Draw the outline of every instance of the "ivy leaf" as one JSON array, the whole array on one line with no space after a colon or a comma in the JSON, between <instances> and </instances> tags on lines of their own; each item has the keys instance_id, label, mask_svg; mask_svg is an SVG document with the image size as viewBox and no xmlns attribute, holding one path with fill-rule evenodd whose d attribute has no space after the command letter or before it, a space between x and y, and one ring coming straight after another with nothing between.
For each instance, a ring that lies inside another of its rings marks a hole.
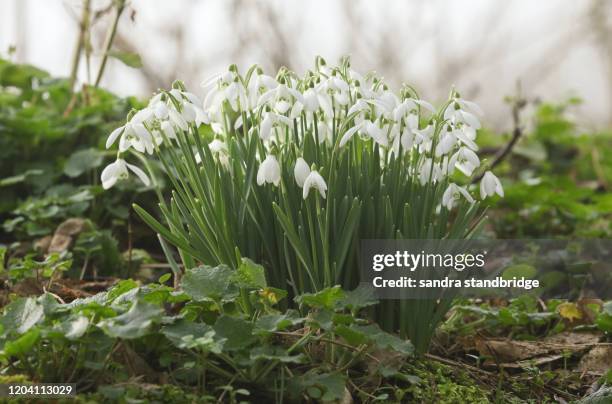
<instances>
[{"instance_id":1,"label":"ivy leaf","mask_svg":"<svg viewBox=\"0 0 612 404\"><path fill-rule=\"evenodd\" d=\"M345 292L338 285L333 287L324 289L319 292L313 294L309 293L298 296L295 300L300 304L304 304L311 307L318 308L332 309L336 308L338 304L345 296Z\"/></svg>"},{"instance_id":2,"label":"ivy leaf","mask_svg":"<svg viewBox=\"0 0 612 404\"><path fill-rule=\"evenodd\" d=\"M127 312L116 317L103 320L97 325L101 328L111 337L127 339L132 339L139 338L148 334L152 325L159 322L161 318L163 310L159 307L142 301L143 300L136 300Z\"/></svg>"},{"instance_id":3,"label":"ivy leaf","mask_svg":"<svg viewBox=\"0 0 612 404\"><path fill-rule=\"evenodd\" d=\"M264 267L247 258L242 258L241 264L238 268L236 274L235 279L238 285L243 288L263 289L267 287Z\"/></svg>"},{"instance_id":4,"label":"ivy leaf","mask_svg":"<svg viewBox=\"0 0 612 404\"><path fill-rule=\"evenodd\" d=\"M220 338L226 338L224 349L229 351L243 349L255 342L256 338L252 333L254 327L253 323L244 320L240 318L223 315L218 318L214 326L215 331Z\"/></svg>"},{"instance_id":5,"label":"ivy leaf","mask_svg":"<svg viewBox=\"0 0 612 404\"><path fill-rule=\"evenodd\" d=\"M185 293L195 301L216 300L226 299L236 295L236 290L235 285L231 284L231 280L235 272L225 265L221 265L216 267L204 266L200 266L192 269L186 272L181 281L181 285Z\"/></svg>"},{"instance_id":6,"label":"ivy leaf","mask_svg":"<svg viewBox=\"0 0 612 404\"><path fill-rule=\"evenodd\" d=\"M64 166L64 174L72 178L77 177L89 170L101 166L103 159L103 155L99 150L92 148L80 150L71 155L66 162Z\"/></svg>"},{"instance_id":7,"label":"ivy leaf","mask_svg":"<svg viewBox=\"0 0 612 404\"><path fill-rule=\"evenodd\" d=\"M108 56L112 57L119 60L126 65L133 68L140 68L143 66L141 58L137 53L123 51L115 50L111 50L108 52Z\"/></svg>"},{"instance_id":8,"label":"ivy leaf","mask_svg":"<svg viewBox=\"0 0 612 404\"><path fill-rule=\"evenodd\" d=\"M26 332L41 320L44 316L44 310L43 305L38 302L35 298L20 298L7 305L5 309L5 313L0 322L4 327L5 330L15 330L18 334L22 334Z\"/></svg>"}]
</instances>

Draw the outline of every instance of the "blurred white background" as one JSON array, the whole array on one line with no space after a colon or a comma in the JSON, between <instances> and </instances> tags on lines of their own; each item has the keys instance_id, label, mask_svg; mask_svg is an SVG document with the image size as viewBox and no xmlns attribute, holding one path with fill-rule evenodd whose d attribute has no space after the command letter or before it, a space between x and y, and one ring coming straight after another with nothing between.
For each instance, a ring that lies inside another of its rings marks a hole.
<instances>
[{"instance_id":1,"label":"blurred white background","mask_svg":"<svg viewBox=\"0 0 612 404\"><path fill-rule=\"evenodd\" d=\"M574 94L584 99L579 115L587 131L612 125L612 0L553 0L541 1L519 0L432 0L428 1L288 0L269 1L243 0L131 0L120 21L115 48L137 52L142 57L143 69L133 69L111 59L101 85L121 95L150 95L156 88L169 86L174 79L183 79L194 91L202 80L234 63L244 70L252 63L260 63L268 72L284 64L301 73L312 65L315 55L321 55L334 64L341 55L351 54L354 67L362 71L375 69L394 85L404 82L414 85L424 98L435 102L444 98L453 84L465 97L479 102L485 111L487 125L502 129L508 127L509 115L503 97L513 93L519 80L525 96L558 102ZM56 75L69 76L78 31L78 22L83 2L79 0L0 0L0 54L6 57L9 46L15 46L14 59L39 66ZM101 49L111 18L110 13L103 13L112 0L91 0L93 13L99 12L90 37L94 51ZM85 63L81 63L78 75L79 82L88 81ZM98 64L99 56L94 53L93 64Z\"/></svg>"}]
</instances>

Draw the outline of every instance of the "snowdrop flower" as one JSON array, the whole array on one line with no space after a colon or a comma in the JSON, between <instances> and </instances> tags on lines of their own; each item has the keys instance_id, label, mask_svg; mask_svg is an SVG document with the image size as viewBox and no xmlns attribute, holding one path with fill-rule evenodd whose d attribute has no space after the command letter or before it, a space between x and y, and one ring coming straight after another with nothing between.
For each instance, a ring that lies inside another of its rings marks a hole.
<instances>
[{"instance_id":1,"label":"snowdrop flower","mask_svg":"<svg viewBox=\"0 0 612 404\"><path fill-rule=\"evenodd\" d=\"M488 196L492 196L496 194L503 198L504 194L502 185L500 181L491 171L486 171L481 181L480 186L480 193L481 199L485 199Z\"/></svg>"},{"instance_id":2,"label":"snowdrop flower","mask_svg":"<svg viewBox=\"0 0 612 404\"><path fill-rule=\"evenodd\" d=\"M457 96L454 100L454 101L459 104L461 109L468 111L474 114L479 116L483 116L485 114L484 113L480 107L475 103L458 97Z\"/></svg>"},{"instance_id":3,"label":"snowdrop flower","mask_svg":"<svg viewBox=\"0 0 612 404\"><path fill-rule=\"evenodd\" d=\"M429 182L435 182L444 177L444 173L442 172L441 167L430 158L426 158L421 164L418 175L421 185L424 185Z\"/></svg>"},{"instance_id":4,"label":"snowdrop flower","mask_svg":"<svg viewBox=\"0 0 612 404\"><path fill-rule=\"evenodd\" d=\"M451 132L446 131L441 134L439 142L436 146L435 152L436 158L447 154L453 149L457 142L457 137Z\"/></svg>"},{"instance_id":5,"label":"snowdrop flower","mask_svg":"<svg viewBox=\"0 0 612 404\"><path fill-rule=\"evenodd\" d=\"M474 142L476 138L476 131L473 127L466 125L461 125L461 126L453 131L453 132L459 141L471 149L475 151L479 149L476 143Z\"/></svg>"},{"instance_id":6,"label":"snowdrop flower","mask_svg":"<svg viewBox=\"0 0 612 404\"><path fill-rule=\"evenodd\" d=\"M154 111L156 118L161 119L166 119L168 116L168 108L166 104L160 99L153 102L153 101L149 103L150 108Z\"/></svg>"},{"instance_id":7,"label":"snowdrop flower","mask_svg":"<svg viewBox=\"0 0 612 404\"><path fill-rule=\"evenodd\" d=\"M442 200L442 204L446 209L451 210L462 195L469 203L474 203L474 200L467 190L463 187L459 186L454 183L450 183L443 195Z\"/></svg>"},{"instance_id":8,"label":"snowdrop flower","mask_svg":"<svg viewBox=\"0 0 612 404\"><path fill-rule=\"evenodd\" d=\"M342 137L340 141L339 146L342 147L351 139L353 135L364 128L366 124L366 121L364 121L360 123L347 130Z\"/></svg>"},{"instance_id":9,"label":"snowdrop flower","mask_svg":"<svg viewBox=\"0 0 612 404\"><path fill-rule=\"evenodd\" d=\"M259 129L259 135L261 139L265 141L269 139L272 135L272 130L276 127L281 127L284 125L291 125L292 123L290 119L282 115L277 114L272 112L265 112L261 121Z\"/></svg>"},{"instance_id":10,"label":"snowdrop flower","mask_svg":"<svg viewBox=\"0 0 612 404\"><path fill-rule=\"evenodd\" d=\"M430 151L432 144L433 137L434 133L434 126L430 124L423 129L419 130L417 129L413 131L415 135L414 143L419 146L419 153L425 153Z\"/></svg>"},{"instance_id":11,"label":"snowdrop flower","mask_svg":"<svg viewBox=\"0 0 612 404\"><path fill-rule=\"evenodd\" d=\"M308 175L305 180L303 186L303 199L305 200L308 196L311 188L314 188L319 191L320 195L324 200L326 197L327 185L325 181L321 175L315 170L313 170Z\"/></svg>"},{"instance_id":12,"label":"snowdrop flower","mask_svg":"<svg viewBox=\"0 0 612 404\"><path fill-rule=\"evenodd\" d=\"M389 128L389 124L385 124L381 128L378 119L376 122L366 121L366 127L365 125L366 132L375 142L384 147L388 146L389 142L387 135Z\"/></svg>"},{"instance_id":13,"label":"snowdrop flower","mask_svg":"<svg viewBox=\"0 0 612 404\"><path fill-rule=\"evenodd\" d=\"M331 142L332 140L333 132L329 124L323 121L319 121L317 126L318 140L319 144L324 142L327 140Z\"/></svg>"},{"instance_id":14,"label":"snowdrop flower","mask_svg":"<svg viewBox=\"0 0 612 404\"><path fill-rule=\"evenodd\" d=\"M344 80L336 75L333 75L327 79L325 83L326 92L331 95L331 96L337 104L344 106L349 103L349 84Z\"/></svg>"},{"instance_id":15,"label":"snowdrop flower","mask_svg":"<svg viewBox=\"0 0 612 404\"><path fill-rule=\"evenodd\" d=\"M303 106L304 102L302 94L298 91L289 87L285 84L279 84L277 87L268 91L262 95L257 102L257 106L260 107L267 105L279 114L282 115L291 109L295 101L300 102Z\"/></svg>"},{"instance_id":16,"label":"snowdrop flower","mask_svg":"<svg viewBox=\"0 0 612 404\"><path fill-rule=\"evenodd\" d=\"M169 119L172 124L177 127L184 131L188 131L188 122L183 115L178 112L175 109L171 108L168 110L169 114Z\"/></svg>"},{"instance_id":17,"label":"snowdrop flower","mask_svg":"<svg viewBox=\"0 0 612 404\"><path fill-rule=\"evenodd\" d=\"M222 141L218 139L215 139L208 144L208 146L210 151L219 161L225 168L229 168L229 158L226 144ZM196 152L194 156L197 164L200 164L202 161L202 159L199 152Z\"/></svg>"},{"instance_id":18,"label":"snowdrop flower","mask_svg":"<svg viewBox=\"0 0 612 404\"><path fill-rule=\"evenodd\" d=\"M364 115L369 111L370 111L370 107L368 103L363 99L360 98L349 109L347 113L349 116L356 112L358 113L355 117L355 119L360 121L364 119Z\"/></svg>"},{"instance_id":19,"label":"snowdrop flower","mask_svg":"<svg viewBox=\"0 0 612 404\"><path fill-rule=\"evenodd\" d=\"M120 135L119 146L119 151L124 152L131 147L142 153L146 152L152 154L154 148L153 143L153 139L151 135L142 123L130 121L123 126L116 129L109 135L106 144L107 149L113 145Z\"/></svg>"},{"instance_id":20,"label":"snowdrop flower","mask_svg":"<svg viewBox=\"0 0 612 404\"><path fill-rule=\"evenodd\" d=\"M255 108L257 105L257 100L261 95L269 90L276 88L279 84L275 79L270 76L263 74L258 67L251 77L247 86L248 100L248 108L251 109Z\"/></svg>"},{"instance_id":21,"label":"snowdrop flower","mask_svg":"<svg viewBox=\"0 0 612 404\"><path fill-rule=\"evenodd\" d=\"M172 124L168 121L162 121L160 125L162 130L166 136L170 139L175 139L177 138L175 130Z\"/></svg>"},{"instance_id":22,"label":"snowdrop flower","mask_svg":"<svg viewBox=\"0 0 612 404\"><path fill-rule=\"evenodd\" d=\"M429 103L425 101L416 99L406 99L394 108L392 115L395 122L400 122L403 117L409 127L414 129L418 128L419 120L418 109L419 111L419 106L423 107L432 113L436 112L435 111L434 107Z\"/></svg>"},{"instance_id":23,"label":"snowdrop flower","mask_svg":"<svg viewBox=\"0 0 612 404\"><path fill-rule=\"evenodd\" d=\"M294 169L294 175L296 182L300 188L303 188L305 182L307 178L311 172L309 167L305 160L301 157L296 160L296 163Z\"/></svg>"},{"instance_id":24,"label":"snowdrop flower","mask_svg":"<svg viewBox=\"0 0 612 404\"><path fill-rule=\"evenodd\" d=\"M146 186L150 186L150 181L146 174L139 167L125 162L125 160L118 158L116 161L105 167L101 174L101 180L104 189L110 189L117 181L127 179L129 175L128 173L128 169L132 171Z\"/></svg>"},{"instance_id":25,"label":"snowdrop flower","mask_svg":"<svg viewBox=\"0 0 612 404\"><path fill-rule=\"evenodd\" d=\"M452 104L447 107L444 114L444 118L449 120L455 125L464 124L469 126L475 129L479 129L481 125L477 117L473 114L460 108L455 108L460 106L458 104Z\"/></svg>"},{"instance_id":26,"label":"snowdrop flower","mask_svg":"<svg viewBox=\"0 0 612 404\"><path fill-rule=\"evenodd\" d=\"M316 112L319 108L320 104L319 99L317 92L313 88L309 88L304 92L303 96L304 108L309 112Z\"/></svg>"},{"instance_id":27,"label":"snowdrop flower","mask_svg":"<svg viewBox=\"0 0 612 404\"><path fill-rule=\"evenodd\" d=\"M262 185L265 183L271 183L277 186L279 185L281 178L280 166L275 156L271 155L267 155L264 161L260 165L257 174L257 181L258 185Z\"/></svg>"},{"instance_id":28,"label":"snowdrop flower","mask_svg":"<svg viewBox=\"0 0 612 404\"><path fill-rule=\"evenodd\" d=\"M234 112L238 112L240 108L245 109L249 107L249 102L247 94L247 90L243 85L238 75L235 66L231 66L225 73L213 76L201 85L207 92L203 105L203 110L212 115L220 113L222 104L227 100Z\"/></svg>"},{"instance_id":29,"label":"snowdrop flower","mask_svg":"<svg viewBox=\"0 0 612 404\"><path fill-rule=\"evenodd\" d=\"M478 157L475 152L470 149L463 146L453 155L452 159L455 163L455 165L463 174L470 177L475 169L480 166L480 161Z\"/></svg>"}]
</instances>

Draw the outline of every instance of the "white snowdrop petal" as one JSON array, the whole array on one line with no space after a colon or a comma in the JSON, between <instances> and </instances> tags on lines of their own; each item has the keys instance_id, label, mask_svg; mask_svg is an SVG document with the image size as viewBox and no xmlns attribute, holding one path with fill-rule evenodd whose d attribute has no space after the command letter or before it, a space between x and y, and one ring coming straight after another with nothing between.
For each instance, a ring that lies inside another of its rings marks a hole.
<instances>
[{"instance_id":1,"label":"white snowdrop petal","mask_svg":"<svg viewBox=\"0 0 612 404\"><path fill-rule=\"evenodd\" d=\"M124 132L124 126L120 126L122 127L117 128L111 132L111 133L107 139L105 147L106 147L106 149L110 148L115 142L118 137Z\"/></svg>"},{"instance_id":2,"label":"white snowdrop petal","mask_svg":"<svg viewBox=\"0 0 612 404\"><path fill-rule=\"evenodd\" d=\"M146 185L144 186L149 186L150 184L150 180L144 171L137 166L127 163L126 162L127 167Z\"/></svg>"},{"instance_id":3,"label":"white snowdrop petal","mask_svg":"<svg viewBox=\"0 0 612 404\"><path fill-rule=\"evenodd\" d=\"M297 183L299 187L303 187L307 177L310 173L310 169L308 165L304 159L300 157L297 160L294 169L294 176Z\"/></svg>"}]
</instances>

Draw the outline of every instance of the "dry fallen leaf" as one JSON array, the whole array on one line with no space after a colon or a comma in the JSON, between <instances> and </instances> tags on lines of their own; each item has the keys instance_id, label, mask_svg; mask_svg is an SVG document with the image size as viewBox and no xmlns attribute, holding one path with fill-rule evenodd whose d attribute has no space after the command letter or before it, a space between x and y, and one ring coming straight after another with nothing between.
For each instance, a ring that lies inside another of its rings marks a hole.
<instances>
[{"instance_id":1,"label":"dry fallen leaf","mask_svg":"<svg viewBox=\"0 0 612 404\"><path fill-rule=\"evenodd\" d=\"M578 368L582 372L587 372L598 375L602 375L612 368L612 345L597 345L590 350L586 355L581 358Z\"/></svg>"},{"instance_id":2,"label":"dry fallen leaf","mask_svg":"<svg viewBox=\"0 0 612 404\"><path fill-rule=\"evenodd\" d=\"M490 365L495 364L499 364L504 367L524 367L526 364L539 365L557 360L570 353L575 353L584 351L598 344L601 337L601 333L589 332L565 332L536 341L518 341L507 339L477 339L475 342L475 347L481 355L490 358L484 363Z\"/></svg>"}]
</instances>

